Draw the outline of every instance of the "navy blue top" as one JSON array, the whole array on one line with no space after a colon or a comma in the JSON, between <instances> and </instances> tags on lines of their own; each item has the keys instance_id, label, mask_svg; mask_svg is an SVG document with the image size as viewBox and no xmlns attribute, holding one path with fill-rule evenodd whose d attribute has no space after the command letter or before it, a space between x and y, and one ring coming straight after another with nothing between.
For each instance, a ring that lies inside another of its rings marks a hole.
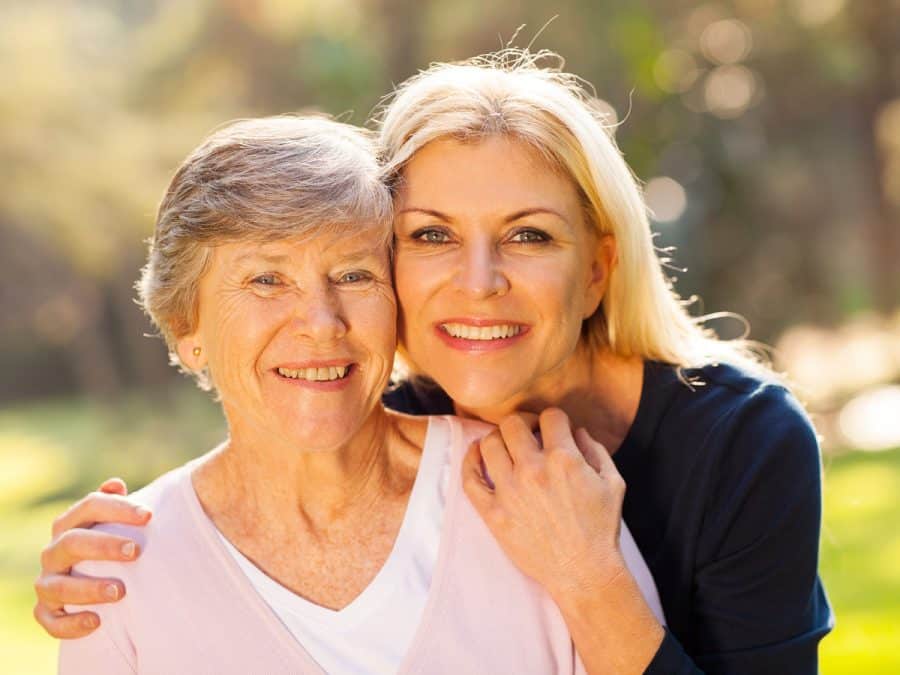
<instances>
[{"instance_id":1,"label":"navy blue top","mask_svg":"<svg viewBox=\"0 0 900 675\"><path fill-rule=\"evenodd\" d=\"M821 463L815 432L801 407L783 386L752 377L731 366L720 365L685 371L687 378L701 382L690 387L679 380L674 367L647 361L638 413L625 439L613 458L627 486L622 513L657 585L668 625L665 638L646 673L650 675L683 675L701 673L804 675L817 672L817 643L833 626L832 614L816 571L821 513ZM384 394L387 407L413 414L452 414L452 402L441 389L416 387L406 383Z\"/></svg>"}]
</instances>

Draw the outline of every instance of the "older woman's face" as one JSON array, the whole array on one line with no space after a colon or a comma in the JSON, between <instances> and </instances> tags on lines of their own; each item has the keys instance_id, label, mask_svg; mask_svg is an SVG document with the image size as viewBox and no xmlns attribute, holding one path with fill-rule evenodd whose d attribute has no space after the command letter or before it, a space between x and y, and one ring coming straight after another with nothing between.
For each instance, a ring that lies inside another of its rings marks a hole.
<instances>
[{"instance_id":1,"label":"older woman's face","mask_svg":"<svg viewBox=\"0 0 900 675\"><path fill-rule=\"evenodd\" d=\"M600 304L614 250L607 238L598 238L585 222L577 190L571 181L550 168L530 147L509 138L493 137L472 145L449 140L433 141L418 152L404 170L404 185L396 203L395 285L401 309L400 337L415 367L434 378L458 404L470 409L489 408L536 395L569 363L579 341L582 323Z\"/></svg>"},{"instance_id":2,"label":"older woman's face","mask_svg":"<svg viewBox=\"0 0 900 675\"><path fill-rule=\"evenodd\" d=\"M388 251L372 242L378 236L370 230L354 235L321 234L301 241L291 239L261 244L249 242L230 243L214 248L211 264L200 282L198 331L179 342L179 352L188 359L193 346L200 346L234 435L239 430L243 438L282 439L302 449L336 449L352 437L374 409L390 375L396 339L396 304L391 282Z\"/></svg>"}]
</instances>

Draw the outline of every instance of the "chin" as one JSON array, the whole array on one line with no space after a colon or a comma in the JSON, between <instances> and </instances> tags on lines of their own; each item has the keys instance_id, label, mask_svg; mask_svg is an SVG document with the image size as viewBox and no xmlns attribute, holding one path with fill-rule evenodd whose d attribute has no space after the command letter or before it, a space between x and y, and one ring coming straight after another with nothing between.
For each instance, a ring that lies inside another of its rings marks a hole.
<instances>
[{"instance_id":1,"label":"chin","mask_svg":"<svg viewBox=\"0 0 900 675\"><path fill-rule=\"evenodd\" d=\"M520 389L510 385L511 383L498 383L496 377L473 378L469 377L463 382L456 382L450 381L442 386L449 396L459 405L470 410L487 409L499 406L513 398Z\"/></svg>"}]
</instances>

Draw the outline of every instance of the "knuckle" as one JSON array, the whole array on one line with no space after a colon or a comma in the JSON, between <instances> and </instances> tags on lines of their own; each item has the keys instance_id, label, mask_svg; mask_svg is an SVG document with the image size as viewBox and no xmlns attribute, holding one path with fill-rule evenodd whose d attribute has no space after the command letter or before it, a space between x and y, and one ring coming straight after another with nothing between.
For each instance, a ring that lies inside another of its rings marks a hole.
<instances>
[{"instance_id":1,"label":"knuckle","mask_svg":"<svg viewBox=\"0 0 900 675\"><path fill-rule=\"evenodd\" d=\"M564 473L571 473L579 467L577 459L573 454L561 448L555 447L546 452L548 464L556 471Z\"/></svg>"},{"instance_id":2,"label":"knuckle","mask_svg":"<svg viewBox=\"0 0 900 675\"><path fill-rule=\"evenodd\" d=\"M41 625L47 627L44 621L45 617L45 614L43 606L40 602L36 602L32 610L32 615L35 620Z\"/></svg>"},{"instance_id":3,"label":"knuckle","mask_svg":"<svg viewBox=\"0 0 900 675\"><path fill-rule=\"evenodd\" d=\"M67 511L54 518L51 524L51 535L54 539L58 537L65 529L64 520L70 511Z\"/></svg>"},{"instance_id":4,"label":"knuckle","mask_svg":"<svg viewBox=\"0 0 900 675\"><path fill-rule=\"evenodd\" d=\"M34 590L39 599L49 594L51 587L48 578L42 574L35 579L33 586Z\"/></svg>"},{"instance_id":5,"label":"knuckle","mask_svg":"<svg viewBox=\"0 0 900 675\"><path fill-rule=\"evenodd\" d=\"M56 544L52 543L42 548L40 555L40 562L42 571L46 571L51 565L52 560ZM41 582L42 579L39 575L37 583Z\"/></svg>"},{"instance_id":6,"label":"knuckle","mask_svg":"<svg viewBox=\"0 0 900 675\"><path fill-rule=\"evenodd\" d=\"M52 557L53 554L60 550L63 550L71 552L78 539L77 532L71 529L63 532L57 537L57 539L44 549L48 553L48 557Z\"/></svg>"},{"instance_id":7,"label":"knuckle","mask_svg":"<svg viewBox=\"0 0 900 675\"><path fill-rule=\"evenodd\" d=\"M537 462L525 462L520 465L520 475L522 480L527 484L541 487L546 485L548 481L548 477L547 472L542 464Z\"/></svg>"}]
</instances>

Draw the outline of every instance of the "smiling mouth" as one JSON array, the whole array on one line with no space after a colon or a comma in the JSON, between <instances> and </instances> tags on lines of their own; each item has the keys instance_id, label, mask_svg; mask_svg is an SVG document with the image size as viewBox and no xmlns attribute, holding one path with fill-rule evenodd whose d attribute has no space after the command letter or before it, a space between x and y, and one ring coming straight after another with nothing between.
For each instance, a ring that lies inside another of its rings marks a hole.
<instances>
[{"instance_id":1,"label":"smiling mouth","mask_svg":"<svg viewBox=\"0 0 900 675\"><path fill-rule=\"evenodd\" d=\"M521 325L511 324L502 324L487 326L475 326L458 323L445 323L440 325L440 329L448 335L454 338L481 341L489 341L507 339L517 336L522 332L523 328Z\"/></svg>"},{"instance_id":2,"label":"smiling mouth","mask_svg":"<svg viewBox=\"0 0 900 675\"><path fill-rule=\"evenodd\" d=\"M280 367L276 369L278 374L283 377L296 380L304 380L314 382L329 382L344 379L350 374L352 366L349 365L345 366L313 367L306 368L294 369L284 368Z\"/></svg>"}]
</instances>

